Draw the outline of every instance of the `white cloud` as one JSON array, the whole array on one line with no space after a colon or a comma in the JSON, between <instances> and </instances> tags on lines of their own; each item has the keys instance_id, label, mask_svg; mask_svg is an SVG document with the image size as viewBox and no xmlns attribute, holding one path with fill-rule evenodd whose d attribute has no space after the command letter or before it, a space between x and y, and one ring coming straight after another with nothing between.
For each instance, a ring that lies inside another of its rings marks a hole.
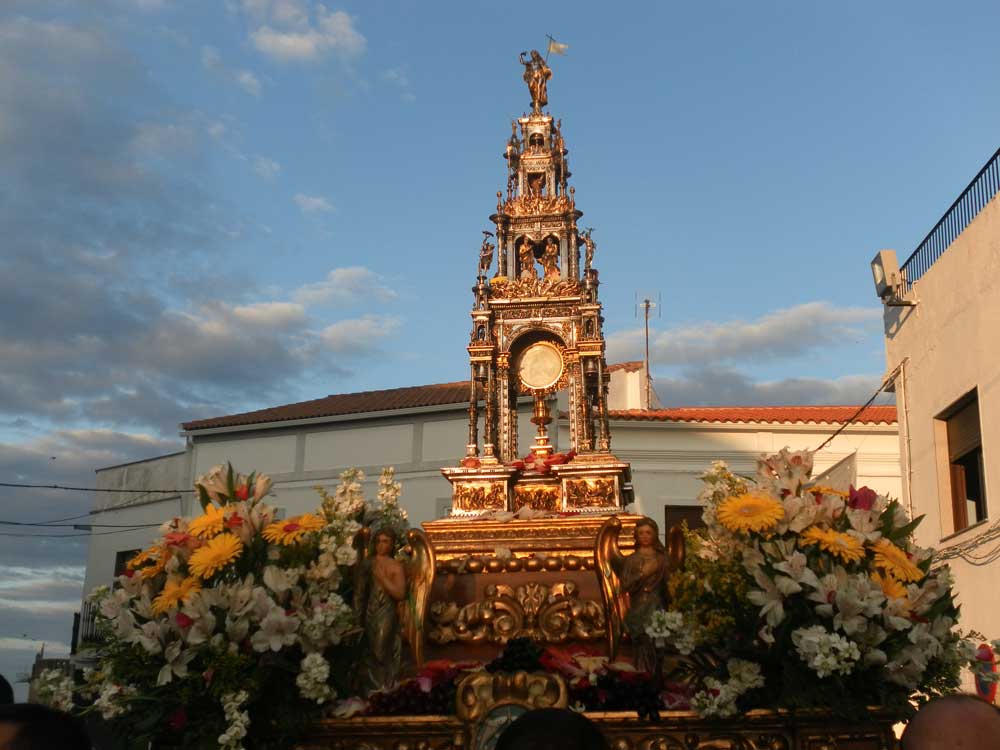
<instances>
[{"instance_id":1,"label":"white cloud","mask_svg":"<svg viewBox=\"0 0 1000 750\"><path fill-rule=\"evenodd\" d=\"M349 353L358 354L370 351L377 348L376 342L393 334L399 325L399 320L393 317L376 315L367 315L360 318L339 321L323 329L320 333L320 339L325 349L332 352L343 354Z\"/></svg>"},{"instance_id":2,"label":"white cloud","mask_svg":"<svg viewBox=\"0 0 1000 750\"><path fill-rule=\"evenodd\" d=\"M263 156L259 156L254 159L254 171L260 176L266 179L271 179L275 177L280 173L281 169L280 163L272 159Z\"/></svg>"},{"instance_id":3,"label":"white cloud","mask_svg":"<svg viewBox=\"0 0 1000 750\"><path fill-rule=\"evenodd\" d=\"M259 79L251 71L245 70L239 70L234 72L234 79L238 86L248 93L255 96L259 96L261 92L261 85Z\"/></svg>"},{"instance_id":4,"label":"white cloud","mask_svg":"<svg viewBox=\"0 0 1000 750\"><path fill-rule=\"evenodd\" d=\"M333 52L344 59L356 58L364 52L366 45L366 38L355 29L352 17L343 11L331 11L321 4L315 5L313 21L301 3L291 3L287 2L254 3L256 18L267 21L250 34L251 41L258 51L280 62L315 62Z\"/></svg>"},{"instance_id":5,"label":"white cloud","mask_svg":"<svg viewBox=\"0 0 1000 750\"><path fill-rule=\"evenodd\" d=\"M400 97L403 101L410 103L416 101L416 96L412 93L410 80L407 66L398 66L385 71L382 76L384 80L394 85L399 89Z\"/></svg>"},{"instance_id":6,"label":"white cloud","mask_svg":"<svg viewBox=\"0 0 1000 750\"><path fill-rule=\"evenodd\" d=\"M864 404L881 384L880 375L848 375L835 378L793 377L767 381L755 380L744 373L725 367L701 367L687 370L678 376L666 376L654 373L653 382L661 402L666 406L735 405L743 406L764 405L798 405L821 404L857 405ZM891 395L882 393L875 403L892 403Z\"/></svg>"},{"instance_id":7,"label":"white cloud","mask_svg":"<svg viewBox=\"0 0 1000 750\"><path fill-rule=\"evenodd\" d=\"M771 360L776 357L792 357L817 348L867 336L877 331L882 312L876 308L837 308L825 302L812 302L769 313L751 321L707 322L678 326L667 330L650 332L650 358L655 365L697 365L722 362ZM611 334L608 338L608 357L612 362L642 358L644 330L638 328Z\"/></svg>"},{"instance_id":8,"label":"white cloud","mask_svg":"<svg viewBox=\"0 0 1000 750\"><path fill-rule=\"evenodd\" d=\"M294 197L294 200L302 212L306 214L332 212L334 209L333 205L325 198L320 196L312 196L301 193L297 193Z\"/></svg>"},{"instance_id":9,"label":"white cloud","mask_svg":"<svg viewBox=\"0 0 1000 750\"><path fill-rule=\"evenodd\" d=\"M254 96L261 96L261 83L255 74L251 71L243 69L232 69L224 63L218 49L207 45L202 47L201 58L202 65L208 70L223 79L234 84L246 92Z\"/></svg>"},{"instance_id":10,"label":"white cloud","mask_svg":"<svg viewBox=\"0 0 1000 750\"><path fill-rule=\"evenodd\" d=\"M233 317L241 323L253 326L272 328L285 328L305 321L305 311L302 305L288 302L265 302L233 307L232 312Z\"/></svg>"},{"instance_id":11,"label":"white cloud","mask_svg":"<svg viewBox=\"0 0 1000 750\"><path fill-rule=\"evenodd\" d=\"M293 298L300 303L306 305L344 306L372 299L384 302L396 298L396 292L380 283L379 276L369 269L359 266L332 269L323 281L304 285L294 292Z\"/></svg>"}]
</instances>

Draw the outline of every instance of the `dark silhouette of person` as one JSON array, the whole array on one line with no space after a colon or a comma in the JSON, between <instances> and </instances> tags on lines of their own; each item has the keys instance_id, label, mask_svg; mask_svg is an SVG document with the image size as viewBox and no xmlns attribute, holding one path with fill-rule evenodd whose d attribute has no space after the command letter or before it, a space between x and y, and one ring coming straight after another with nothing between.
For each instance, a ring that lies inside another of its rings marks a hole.
<instances>
[{"instance_id":1,"label":"dark silhouette of person","mask_svg":"<svg viewBox=\"0 0 1000 750\"><path fill-rule=\"evenodd\" d=\"M901 750L1000 750L1000 709L974 695L960 694L936 698L922 707L908 723L901 739Z\"/></svg>"},{"instance_id":2,"label":"dark silhouette of person","mask_svg":"<svg viewBox=\"0 0 1000 750\"><path fill-rule=\"evenodd\" d=\"M23 703L0 705L0 750L91 750L91 742L83 722L74 716L43 705Z\"/></svg>"},{"instance_id":3,"label":"dark silhouette of person","mask_svg":"<svg viewBox=\"0 0 1000 750\"><path fill-rule=\"evenodd\" d=\"M568 709L552 709L532 710L519 717L502 732L497 741L496 750L609 750L609 743L595 724L583 715Z\"/></svg>"},{"instance_id":4,"label":"dark silhouette of person","mask_svg":"<svg viewBox=\"0 0 1000 750\"><path fill-rule=\"evenodd\" d=\"M0 673L0 706L14 703L14 696L13 689L10 683Z\"/></svg>"}]
</instances>

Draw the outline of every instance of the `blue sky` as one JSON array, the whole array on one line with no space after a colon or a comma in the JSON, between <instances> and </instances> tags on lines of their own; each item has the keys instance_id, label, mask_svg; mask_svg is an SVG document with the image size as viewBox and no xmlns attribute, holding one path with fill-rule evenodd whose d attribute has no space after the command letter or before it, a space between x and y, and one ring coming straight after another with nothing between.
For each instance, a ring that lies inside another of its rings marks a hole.
<instances>
[{"instance_id":1,"label":"blue sky","mask_svg":"<svg viewBox=\"0 0 1000 750\"><path fill-rule=\"evenodd\" d=\"M861 402L874 390L884 370L879 314L867 264L878 248L893 247L903 260L997 147L1000 7L993 3L861 3L748 2L491 4L288 0L89 0L8 0L0 13L0 373L0 472L4 480L90 484L94 468L174 450L179 421L349 391L464 379L464 345L479 242L506 176L500 155L512 120L530 105L516 56L554 37L570 45L569 56L551 58L550 111L562 120L583 226L594 226L611 360L638 358L642 349L633 303L636 292L662 295L661 317L653 319L653 373L664 404ZM26 655L34 638L64 642L78 597L85 540L7 538L0 552L0 651ZM6 491L0 497L6 518L37 521L86 511L90 497Z\"/></svg>"}]
</instances>

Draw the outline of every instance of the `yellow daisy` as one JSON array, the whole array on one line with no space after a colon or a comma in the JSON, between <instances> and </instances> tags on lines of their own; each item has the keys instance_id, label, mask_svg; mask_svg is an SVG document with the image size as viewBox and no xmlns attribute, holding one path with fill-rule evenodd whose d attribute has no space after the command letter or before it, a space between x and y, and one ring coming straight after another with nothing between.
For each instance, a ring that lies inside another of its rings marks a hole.
<instances>
[{"instance_id":1,"label":"yellow daisy","mask_svg":"<svg viewBox=\"0 0 1000 750\"><path fill-rule=\"evenodd\" d=\"M857 562L864 558L865 554L862 542L848 534L829 529L824 529L814 526L805 530L800 537L802 545L818 544L821 549L839 557L844 563Z\"/></svg>"},{"instance_id":2,"label":"yellow daisy","mask_svg":"<svg viewBox=\"0 0 1000 750\"><path fill-rule=\"evenodd\" d=\"M311 532L322 529L325 524L323 519L315 515L307 513L302 515L288 519L271 523L262 532L263 537L269 542L286 546L294 544L300 541L302 537Z\"/></svg>"},{"instance_id":3,"label":"yellow daisy","mask_svg":"<svg viewBox=\"0 0 1000 750\"><path fill-rule=\"evenodd\" d=\"M222 532L224 524L223 509L214 505L208 505L201 516L194 518L189 522L187 532L192 535L204 539L211 538Z\"/></svg>"},{"instance_id":4,"label":"yellow daisy","mask_svg":"<svg viewBox=\"0 0 1000 750\"><path fill-rule=\"evenodd\" d=\"M197 578L190 576L182 579L174 577L169 578L160 594L152 601L152 613L159 615L177 606L187 600L190 595L201 588L201 583Z\"/></svg>"},{"instance_id":5,"label":"yellow daisy","mask_svg":"<svg viewBox=\"0 0 1000 750\"><path fill-rule=\"evenodd\" d=\"M145 564L154 560L154 556L159 552L159 547L153 546L138 553L127 561L126 568L134 570Z\"/></svg>"},{"instance_id":6,"label":"yellow daisy","mask_svg":"<svg viewBox=\"0 0 1000 750\"><path fill-rule=\"evenodd\" d=\"M828 487L819 485L814 485L805 489L805 492L815 495L823 496L824 495L838 496L844 498L849 497L848 493Z\"/></svg>"},{"instance_id":7,"label":"yellow daisy","mask_svg":"<svg viewBox=\"0 0 1000 750\"><path fill-rule=\"evenodd\" d=\"M874 545L875 557L875 564L900 582L916 582L923 578L924 574L910 558L906 552L888 540L883 538Z\"/></svg>"},{"instance_id":8,"label":"yellow daisy","mask_svg":"<svg viewBox=\"0 0 1000 750\"><path fill-rule=\"evenodd\" d=\"M242 553L243 545L239 538L229 533L223 533L215 537L204 545L193 552L188 562L188 567L193 574L203 579L207 579L234 560Z\"/></svg>"},{"instance_id":9,"label":"yellow daisy","mask_svg":"<svg viewBox=\"0 0 1000 750\"><path fill-rule=\"evenodd\" d=\"M875 572L870 575L871 580L879 585L882 590L884 595L889 599L900 599L907 596L907 591L903 584L898 581L889 574L883 575L877 572Z\"/></svg>"},{"instance_id":10,"label":"yellow daisy","mask_svg":"<svg viewBox=\"0 0 1000 750\"><path fill-rule=\"evenodd\" d=\"M750 492L728 498L718 506L716 514L719 521L731 532L741 532L764 531L771 528L784 517L784 508L778 501L767 495Z\"/></svg>"}]
</instances>

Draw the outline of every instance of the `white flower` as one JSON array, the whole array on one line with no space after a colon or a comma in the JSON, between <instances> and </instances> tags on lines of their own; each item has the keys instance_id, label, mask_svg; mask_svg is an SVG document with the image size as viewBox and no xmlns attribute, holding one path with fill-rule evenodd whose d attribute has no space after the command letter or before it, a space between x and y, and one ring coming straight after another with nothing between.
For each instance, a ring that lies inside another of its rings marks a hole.
<instances>
[{"instance_id":1,"label":"white flower","mask_svg":"<svg viewBox=\"0 0 1000 750\"><path fill-rule=\"evenodd\" d=\"M856 643L836 633L831 633L824 626L819 625L795 630L791 634L792 641L801 659L821 678L837 673L846 675L852 672L856 663L861 657L861 653Z\"/></svg>"},{"instance_id":2,"label":"white flower","mask_svg":"<svg viewBox=\"0 0 1000 750\"><path fill-rule=\"evenodd\" d=\"M72 678L59 669L51 668L40 671L38 676L33 682L33 688L41 703L61 711L68 712L73 709L73 698L74 682Z\"/></svg>"},{"instance_id":3,"label":"white flower","mask_svg":"<svg viewBox=\"0 0 1000 750\"><path fill-rule=\"evenodd\" d=\"M761 607L760 616L765 617L768 625L774 627L780 624L785 618L782 594L771 580L762 570L758 569L754 574L755 580L760 589L750 589L747 594L747 598L753 603Z\"/></svg>"},{"instance_id":4,"label":"white flower","mask_svg":"<svg viewBox=\"0 0 1000 750\"><path fill-rule=\"evenodd\" d=\"M236 693L227 693L221 699L228 728L217 740L223 750L243 750L242 740L247 734L247 729L250 723L249 712L241 710L249 697L246 691L240 691Z\"/></svg>"},{"instance_id":5,"label":"white flower","mask_svg":"<svg viewBox=\"0 0 1000 750\"><path fill-rule=\"evenodd\" d=\"M119 684L110 682L106 682L101 688L99 695L93 705L100 713L103 719L109 720L119 716L129 711L132 705L126 699L137 694L137 689L133 686Z\"/></svg>"},{"instance_id":6,"label":"white flower","mask_svg":"<svg viewBox=\"0 0 1000 750\"><path fill-rule=\"evenodd\" d=\"M292 646L296 640L296 632L299 626L299 620L295 617L286 615L283 609L272 603L271 609L260 622L260 629L251 636L251 644L254 650L261 652L269 650L277 652L284 646Z\"/></svg>"},{"instance_id":7,"label":"white flower","mask_svg":"<svg viewBox=\"0 0 1000 750\"><path fill-rule=\"evenodd\" d=\"M296 567L284 569L274 565L269 565L264 568L262 579L265 585L275 593L279 595L287 591L298 582L304 572L302 568Z\"/></svg>"},{"instance_id":8,"label":"white flower","mask_svg":"<svg viewBox=\"0 0 1000 750\"><path fill-rule=\"evenodd\" d=\"M163 650L165 664L160 670L156 681L156 685L163 685L171 682L174 676L181 677L187 676L187 665L195 657L195 651L191 649L183 650L181 641L174 641Z\"/></svg>"},{"instance_id":9,"label":"white flower","mask_svg":"<svg viewBox=\"0 0 1000 750\"><path fill-rule=\"evenodd\" d=\"M776 570L783 573L789 578L797 583L807 585L813 588L819 588L819 583L816 575L808 566L808 559L803 553L797 550L794 550L781 561L772 565Z\"/></svg>"},{"instance_id":10,"label":"white flower","mask_svg":"<svg viewBox=\"0 0 1000 750\"><path fill-rule=\"evenodd\" d=\"M347 566L354 565L357 560L357 553L356 549L348 544L345 544L338 547L334 555L337 564Z\"/></svg>"},{"instance_id":11,"label":"white flower","mask_svg":"<svg viewBox=\"0 0 1000 750\"><path fill-rule=\"evenodd\" d=\"M300 671L296 678L296 683L303 698L314 701L318 704L323 704L335 696L334 692L327 683L330 675L330 666L320 653L310 653L303 658L300 667Z\"/></svg>"}]
</instances>

